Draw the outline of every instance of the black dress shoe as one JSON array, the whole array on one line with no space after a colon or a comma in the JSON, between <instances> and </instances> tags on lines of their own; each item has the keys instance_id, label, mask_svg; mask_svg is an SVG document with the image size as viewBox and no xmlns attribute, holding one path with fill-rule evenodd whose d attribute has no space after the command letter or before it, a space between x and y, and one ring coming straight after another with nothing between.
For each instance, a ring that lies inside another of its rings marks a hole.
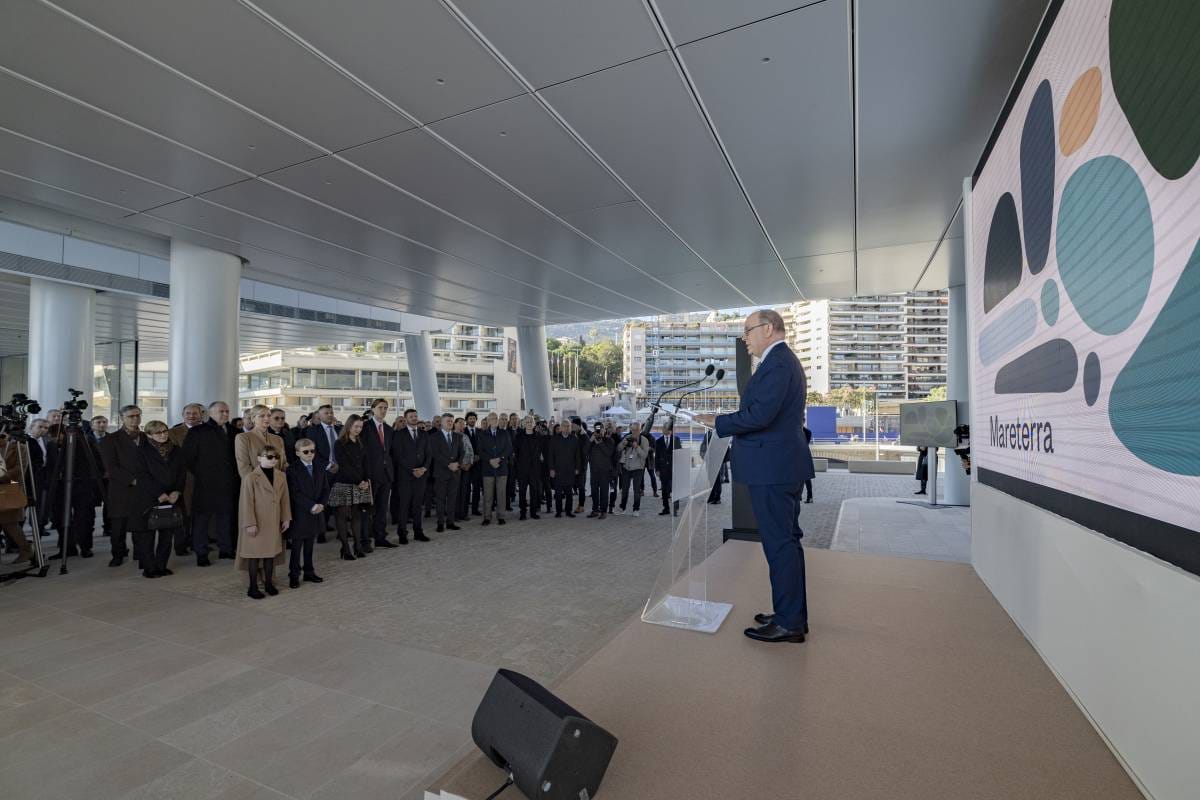
<instances>
[{"instance_id":1,"label":"black dress shoe","mask_svg":"<svg viewBox=\"0 0 1200 800\"><path fill-rule=\"evenodd\" d=\"M486 518L482 521L481 526L486 526L490 525L490 518Z\"/></svg>"},{"instance_id":2,"label":"black dress shoe","mask_svg":"<svg viewBox=\"0 0 1200 800\"><path fill-rule=\"evenodd\" d=\"M526 512L521 512L519 516L519 521L524 521L528 518Z\"/></svg>"},{"instance_id":3,"label":"black dress shoe","mask_svg":"<svg viewBox=\"0 0 1200 800\"><path fill-rule=\"evenodd\" d=\"M501 517L497 519L497 524L500 525L505 525L507 521L503 518Z\"/></svg>"},{"instance_id":4,"label":"black dress shoe","mask_svg":"<svg viewBox=\"0 0 1200 800\"><path fill-rule=\"evenodd\" d=\"M540 518L539 514L532 512L531 512L529 516L530 518L535 520L540 519Z\"/></svg>"},{"instance_id":5,"label":"black dress shoe","mask_svg":"<svg viewBox=\"0 0 1200 800\"><path fill-rule=\"evenodd\" d=\"M256 588L252 588L247 591L247 596L253 599L264 599L265 595L261 591Z\"/></svg>"},{"instance_id":6,"label":"black dress shoe","mask_svg":"<svg viewBox=\"0 0 1200 800\"><path fill-rule=\"evenodd\" d=\"M379 548L395 548L399 546L385 539L375 541L374 547Z\"/></svg>"},{"instance_id":7,"label":"black dress shoe","mask_svg":"<svg viewBox=\"0 0 1200 800\"><path fill-rule=\"evenodd\" d=\"M279 590L271 583L267 583L264 587L266 594L272 596L276 596L279 594Z\"/></svg>"},{"instance_id":8,"label":"black dress shoe","mask_svg":"<svg viewBox=\"0 0 1200 800\"><path fill-rule=\"evenodd\" d=\"M324 533L319 533L316 539L316 543L322 543L322 544L327 542L327 538Z\"/></svg>"},{"instance_id":9,"label":"black dress shoe","mask_svg":"<svg viewBox=\"0 0 1200 800\"><path fill-rule=\"evenodd\" d=\"M145 578L152 579L160 577L160 575L157 571L149 570L143 570L141 575Z\"/></svg>"},{"instance_id":10,"label":"black dress shoe","mask_svg":"<svg viewBox=\"0 0 1200 800\"><path fill-rule=\"evenodd\" d=\"M440 523L439 523L436 528L436 532L440 532L438 533L444 532L445 528L444 524Z\"/></svg>"},{"instance_id":11,"label":"black dress shoe","mask_svg":"<svg viewBox=\"0 0 1200 800\"><path fill-rule=\"evenodd\" d=\"M299 588L300 584L300 579L295 576L289 576L289 589L295 589Z\"/></svg>"},{"instance_id":12,"label":"black dress shoe","mask_svg":"<svg viewBox=\"0 0 1200 800\"><path fill-rule=\"evenodd\" d=\"M118 567L122 565L124 560L122 556L117 555L112 557L108 565L110 567Z\"/></svg>"},{"instance_id":13,"label":"black dress shoe","mask_svg":"<svg viewBox=\"0 0 1200 800\"><path fill-rule=\"evenodd\" d=\"M403 546L408 544L409 540L407 536L402 534L399 538L398 542L398 546Z\"/></svg>"},{"instance_id":14,"label":"black dress shoe","mask_svg":"<svg viewBox=\"0 0 1200 800\"><path fill-rule=\"evenodd\" d=\"M174 574L172 570L166 567L162 567L157 570L159 576L170 576Z\"/></svg>"},{"instance_id":15,"label":"black dress shoe","mask_svg":"<svg viewBox=\"0 0 1200 800\"><path fill-rule=\"evenodd\" d=\"M347 550L342 550L340 553L341 560L350 561L356 560L356 557Z\"/></svg>"},{"instance_id":16,"label":"black dress shoe","mask_svg":"<svg viewBox=\"0 0 1200 800\"><path fill-rule=\"evenodd\" d=\"M324 579L315 573L304 575L303 580L306 582L316 583L320 583L324 581Z\"/></svg>"},{"instance_id":17,"label":"black dress shoe","mask_svg":"<svg viewBox=\"0 0 1200 800\"><path fill-rule=\"evenodd\" d=\"M565 516L569 518L573 518L576 516L575 513L571 512L565 512Z\"/></svg>"},{"instance_id":18,"label":"black dress shoe","mask_svg":"<svg viewBox=\"0 0 1200 800\"><path fill-rule=\"evenodd\" d=\"M219 559L224 560L229 559L227 560L232 560L236 558L236 555L233 553L219 553Z\"/></svg>"},{"instance_id":19,"label":"black dress shoe","mask_svg":"<svg viewBox=\"0 0 1200 800\"><path fill-rule=\"evenodd\" d=\"M415 541L426 542L432 541L422 533L424 532L418 532L413 537Z\"/></svg>"},{"instance_id":20,"label":"black dress shoe","mask_svg":"<svg viewBox=\"0 0 1200 800\"><path fill-rule=\"evenodd\" d=\"M83 558L93 558L93 553L91 549L81 550L80 557Z\"/></svg>"},{"instance_id":21,"label":"black dress shoe","mask_svg":"<svg viewBox=\"0 0 1200 800\"><path fill-rule=\"evenodd\" d=\"M814 502L812 498L808 498L810 499L805 500L805 503L812 503Z\"/></svg>"},{"instance_id":22,"label":"black dress shoe","mask_svg":"<svg viewBox=\"0 0 1200 800\"><path fill-rule=\"evenodd\" d=\"M774 618L774 614L759 613L755 615L754 620L760 625L768 625L773 624ZM803 631L806 636L809 632L809 627L806 622L803 627Z\"/></svg>"},{"instance_id":23,"label":"black dress shoe","mask_svg":"<svg viewBox=\"0 0 1200 800\"><path fill-rule=\"evenodd\" d=\"M353 554L357 559L365 558L365 553L360 547L356 547Z\"/></svg>"},{"instance_id":24,"label":"black dress shoe","mask_svg":"<svg viewBox=\"0 0 1200 800\"><path fill-rule=\"evenodd\" d=\"M456 531L462 529L454 523L451 523L446 526L447 530Z\"/></svg>"},{"instance_id":25,"label":"black dress shoe","mask_svg":"<svg viewBox=\"0 0 1200 800\"><path fill-rule=\"evenodd\" d=\"M197 567L208 567L212 566L211 561L206 557L197 559Z\"/></svg>"},{"instance_id":26,"label":"black dress shoe","mask_svg":"<svg viewBox=\"0 0 1200 800\"><path fill-rule=\"evenodd\" d=\"M556 512L555 514L555 518L561 518L562 516L562 512Z\"/></svg>"},{"instance_id":27,"label":"black dress shoe","mask_svg":"<svg viewBox=\"0 0 1200 800\"><path fill-rule=\"evenodd\" d=\"M668 515L672 512L668 509L662 509L659 513L660 517L662 515Z\"/></svg>"},{"instance_id":28,"label":"black dress shoe","mask_svg":"<svg viewBox=\"0 0 1200 800\"><path fill-rule=\"evenodd\" d=\"M591 511L587 516L587 518L595 518L599 516L599 512L595 511Z\"/></svg>"},{"instance_id":29,"label":"black dress shoe","mask_svg":"<svg viewBox=\"0 0 1200 800\"><path fill-rule=\"evenodd\" d=\"M801 643L805 641L805 635L803 630L789 630L772 623L761 627L745 629L744 634L748 637L757 641L770 642L784 642Z\"/></svg>"}]
</instances>

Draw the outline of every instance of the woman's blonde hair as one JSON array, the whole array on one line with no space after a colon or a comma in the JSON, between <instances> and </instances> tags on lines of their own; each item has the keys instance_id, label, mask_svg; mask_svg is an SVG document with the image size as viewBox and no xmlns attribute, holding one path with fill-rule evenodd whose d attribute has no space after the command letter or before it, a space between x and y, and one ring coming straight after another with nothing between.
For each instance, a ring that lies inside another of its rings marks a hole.
<instances>
[{"instance_id":1,"label":"woman's blonde hair","mask_svg":"<svg viewBox=\"0 0 1200 800\"><path fill-rule=\"evenodd\" d=\"M162 420L152 420L145 425L144 432L149 435L160 433L169 430L168 426Z\"/></svg>"}]
</instances>

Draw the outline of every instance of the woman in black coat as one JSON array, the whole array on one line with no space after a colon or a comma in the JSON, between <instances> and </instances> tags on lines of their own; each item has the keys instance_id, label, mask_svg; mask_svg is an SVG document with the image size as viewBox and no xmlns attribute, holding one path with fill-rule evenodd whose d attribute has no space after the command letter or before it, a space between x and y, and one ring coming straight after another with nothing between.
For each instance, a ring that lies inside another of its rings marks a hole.
<instances>
[{"instance_id":1,"label":"woman in black coat","mask_svg":"<svg viewBox=\"0 0 1200 800\"><path fill-rule=\"evenodd\" d=\"M336 509L336 525L341 546L341 559L354 560L365 556L369 542L373 501L371 488L367 473L366 451L362 439L363 422L361 416L352 414L347 420L335 444L334 454L338 470L334 475L328 505Z\"/></svg>"},{"instance_id":2,"label":"woman in black coat","mask_svg":"<svg viewBox=\"0 0 1200 800\"><path fill-rule=\"evenodd\" d=\"M136 513L130 515L129 522L143 576L147 578L155 578L173 574L167 566L173 542L179 526L155 530L148 528L147 521L149 512L157 506L177 506L184 490L186 474L182 452L169 440L169 431L165 423L155 420L145 426L146 435L138 446L138 459L134 489Z\"/></svg>"}]
</instances>

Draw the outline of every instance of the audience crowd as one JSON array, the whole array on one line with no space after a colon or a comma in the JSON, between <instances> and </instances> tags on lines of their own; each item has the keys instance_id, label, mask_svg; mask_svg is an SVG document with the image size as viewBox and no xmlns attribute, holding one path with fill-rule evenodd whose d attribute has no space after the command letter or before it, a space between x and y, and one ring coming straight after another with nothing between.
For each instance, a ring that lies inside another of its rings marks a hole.
<instances>
[{"instance_id":1,"label":"audience crowd","mask_svg":"<svg viewBox=\"0 0 1200 800\"><path fill-rule=\"evenodd\" d=\"M314 545L334 533L342 560L355 561L381 549L431 541L425 529L456 531L476 517L481 526L506 525L515 505L519 520L540 520L543 514L604 520L612 514L640 515L647 477L664 516L678 511L672 500L672 452L683 446L667 422L656 437L634 422L627 428L597 421L588 432L579 418L559 420L509 414L446 414L423 421L413 408L389 421L389 402L379 398L364 412L338 420L329 404L289 424L284 410L259 405L232 419L228 403L188 404L174 428L155 420L143 426L139 407L124 406L115 425L101 415L81 424L69 500L62 494L65 429L59 410L31 422L27 438L30 469L22 472L17 437L0 437L0 487L17 483L32 501L42 528L57 530L59 550L52 558L92 556L97 510L111 545L110 567L120 567L132 556L146 579L170 576L169 557L194 556L198 567L211 567L214 559L229 559L247 573L248 597L275 595L274 568L287 560L289 588L322 581L314 565ZM21 562L33 558L25 526L32 521L24 509L0 509L0 533ZM708 501L720 502L720 480Z\"/></svg>"}]
</instances>

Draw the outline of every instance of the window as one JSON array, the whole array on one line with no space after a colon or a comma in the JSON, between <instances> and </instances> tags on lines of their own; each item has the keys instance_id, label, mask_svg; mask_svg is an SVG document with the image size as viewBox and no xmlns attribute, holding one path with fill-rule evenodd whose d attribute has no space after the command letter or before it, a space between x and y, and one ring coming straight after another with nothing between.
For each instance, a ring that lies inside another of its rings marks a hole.
<instances>
[{"instance_id":1,"label":"window","mask_svg":"<svg viewBox=\"0 0 1200 800\"><path fill-rule=\"evenodd\" d=\"M168 381L167 372L163 371L157 371L139 370L137 376L138 388L139 392L144 391L168 391Z\"/></svg>"},{"instance_id":2,"label":"window","mask_svg":"<svg viewBox=\"0 0 1200 800\"><path fill-rule=\"evenodd\" d=\"M470 373L443 373L439 372L436 376L438 389L439 392L473 392L473 375Z\"/></svg>"},{"instance_id":3,"label":"window","mask_svg":"<svg viewBox=\"0 0 1200 800\"><path fill-rule=\"evenodd\" d=\"M481 393L491 393L495 391L495 380L493 375L481 374L475 375L475 391Z\"/></svg>"}]
</instances>

